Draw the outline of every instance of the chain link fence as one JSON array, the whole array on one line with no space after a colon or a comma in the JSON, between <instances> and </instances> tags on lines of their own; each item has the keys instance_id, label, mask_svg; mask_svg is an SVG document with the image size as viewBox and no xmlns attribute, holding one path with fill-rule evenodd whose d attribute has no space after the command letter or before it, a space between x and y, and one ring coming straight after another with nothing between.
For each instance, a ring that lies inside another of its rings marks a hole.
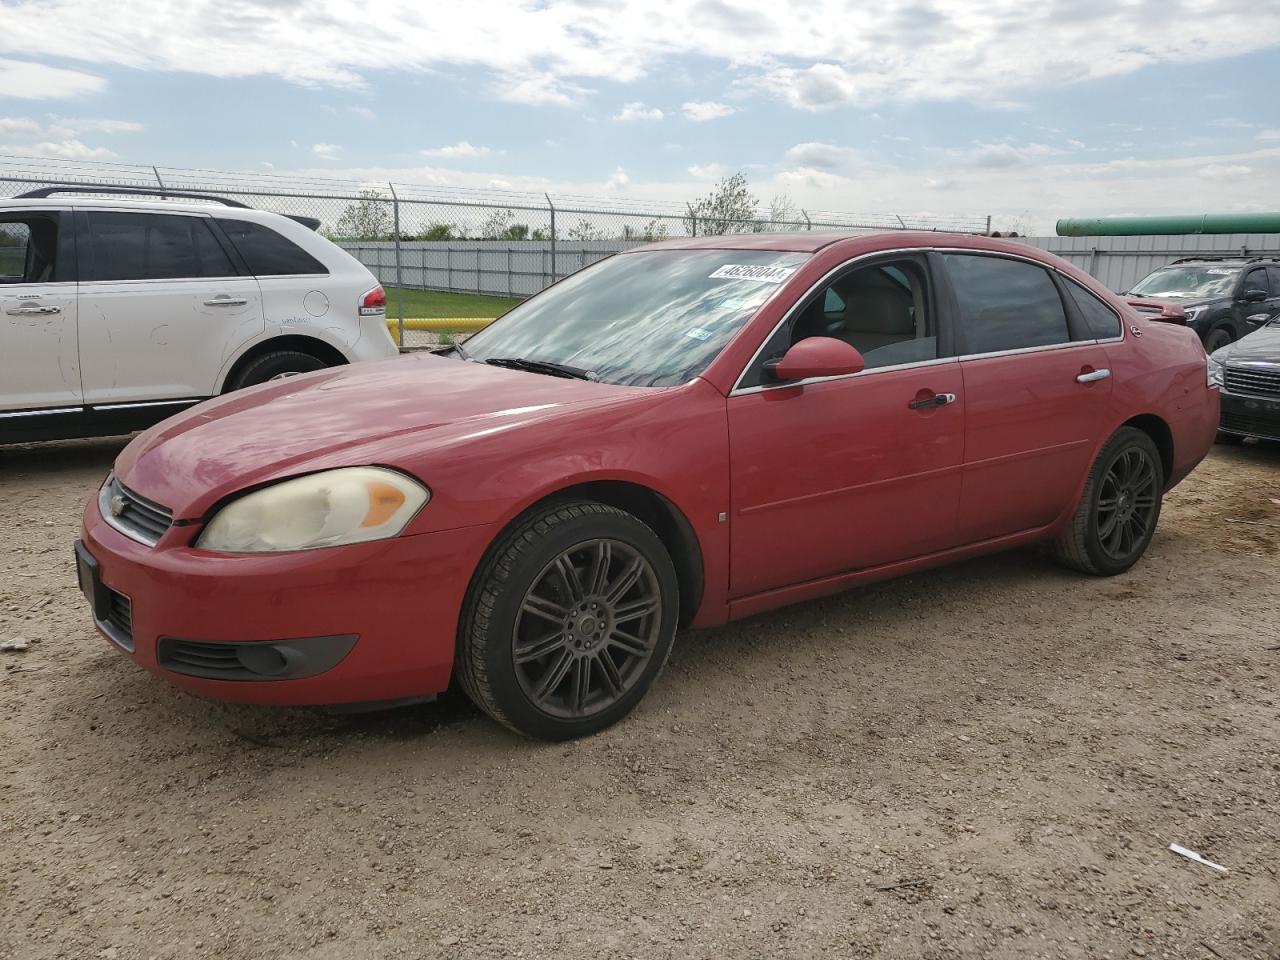
<instances>
[{"instance_id":1,"label":"chain link fence","mask_svg":"<svg viewBox=\"0 0 1280 960\"><path fill-rule=\"evenodd\" d=\"M698 216L679 204L438 186L418 183L385 183L100 162L0 156L0 196L10 197L40 187L60 185L216 194L263 210L318 219L320 232L362 261L389 290L388 316L394 338L404 347L433 345L492 317L566 275L626 248L669 238L761 232L923 230L981 233L990 230L990 218L845 214L788 207L747 216L719 217ZM436 296L432 293L464 293L496 298L490 302Z\"/></svg>"}]
</instances>

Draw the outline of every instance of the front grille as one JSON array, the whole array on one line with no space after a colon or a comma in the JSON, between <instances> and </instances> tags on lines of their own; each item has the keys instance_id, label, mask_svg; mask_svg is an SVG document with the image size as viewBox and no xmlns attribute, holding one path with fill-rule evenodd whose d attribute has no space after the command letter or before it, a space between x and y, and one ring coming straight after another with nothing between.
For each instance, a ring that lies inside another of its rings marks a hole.
<instances>
[{"instance_id":1,"label":"front grille","mask_svg":"<svg viewBox=\"0 0 1280 960\"><path fill-rule=\"evenodd\" d=\"M145 499L126 488L113 474L101 490L100 507L103 516L109 524L132 538L149 545L154 546L173 523L172 514L168 509Z\"/></svg>"},{"instance_id":2,"label":"front grille","mask_svg":"<svg viewBox=\"0 0 1280 960\"><path fill-rule=\"evenodd\" d=\"M1273 417L1269 419L1231 412L1224 409L1221 414L1220 427L1225 432L1276 440L1280 440L1280 418Z\"/></svg>"},{"instance_id":3,"label":"front grille","mask_svg":"<svg viewBox=\"0 0 1280 960\"><path fill-rule=\"evenodd\" d=\"M105 617L101 622L109 636L125 650L132 652L134 648L132 628L132 610L130 598L107 587L107 605Z\"/></svg>"},{"instance_id":4,"label":"front grille","mask_svg":"<svg viewBox=\"0 0 1280 960\"><path fill-rule=\"evenodd\" d=\"M1237 393L1257 396L1280 397L1280 370L1226 366L1224 373L1224 385L1228 393Z\"/></svg>"}]
</instances>

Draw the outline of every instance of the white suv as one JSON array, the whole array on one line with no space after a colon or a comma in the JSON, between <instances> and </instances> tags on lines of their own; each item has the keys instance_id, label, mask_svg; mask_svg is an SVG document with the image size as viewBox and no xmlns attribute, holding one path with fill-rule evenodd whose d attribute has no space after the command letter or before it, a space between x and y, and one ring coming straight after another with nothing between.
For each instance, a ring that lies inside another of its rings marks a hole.
<instances>
[{"instance_id":1,"label":"white suv","mask_svg":"<svg viewBox=\"0 0 1280 960\"><path fill-rule=\"evenodd\" d=\"M385 294L370 270L314 231L318 221L255 210L226 199L165 191L184 200L146 199L147 191L86 188L43 188L0 203L0 443L119 434L141 429L215 394L332 365L394 356L398 352L385 321ZM101 199L103 195L137 194L125 199Z\"/></svg>"}]
</instances>

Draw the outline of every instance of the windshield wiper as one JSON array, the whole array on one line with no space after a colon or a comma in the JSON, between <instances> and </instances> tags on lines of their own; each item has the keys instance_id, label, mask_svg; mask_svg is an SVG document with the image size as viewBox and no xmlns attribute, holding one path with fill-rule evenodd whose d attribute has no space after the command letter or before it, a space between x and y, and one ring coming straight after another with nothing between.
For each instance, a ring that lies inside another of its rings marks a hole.
<instances>
[{"instance_id":1,"label":"windshield wiper","mask_svg":"<svg viewBox=\"0 0 1280 960\"><path fill-rule=\"evenodd\" d=\"M499 357L482 360L487 364L555 376L592 381L596 380L594 372L556 362L514 357Z\"/></svg>"}]
</instances>

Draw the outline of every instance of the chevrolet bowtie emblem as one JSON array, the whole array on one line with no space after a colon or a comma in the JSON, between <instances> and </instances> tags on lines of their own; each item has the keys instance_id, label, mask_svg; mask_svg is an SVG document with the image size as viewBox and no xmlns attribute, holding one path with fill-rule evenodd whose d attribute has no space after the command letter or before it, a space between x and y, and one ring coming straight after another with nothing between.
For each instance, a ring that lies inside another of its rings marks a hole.
<instances>
[{"instance_id":1,"label":"chevrolet bowtie emblem","mask_svg":"<svg viewBox=\"0 0 1280 960\"><path fill-rule=\"evenodd\" d=\"M124 512L126 504L125 498L119 494L113 494L109 501L109 508L112 515L118 517Z\"/></svg>"}]
</instances>

